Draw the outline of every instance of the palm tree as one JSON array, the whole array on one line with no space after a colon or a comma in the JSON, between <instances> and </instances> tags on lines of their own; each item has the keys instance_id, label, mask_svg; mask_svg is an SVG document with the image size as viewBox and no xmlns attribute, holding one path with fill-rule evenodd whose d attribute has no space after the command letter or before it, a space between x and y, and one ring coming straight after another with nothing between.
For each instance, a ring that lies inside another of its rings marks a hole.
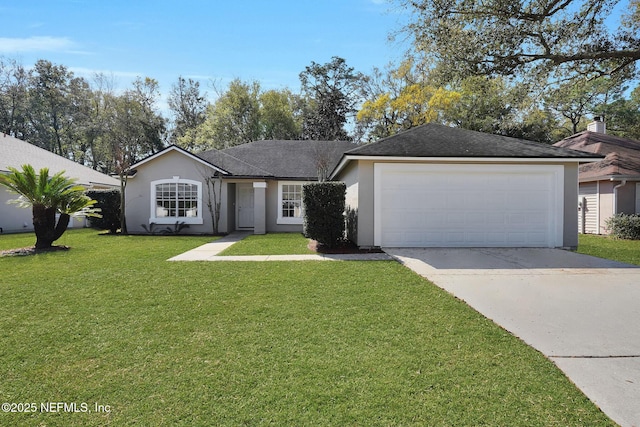
<instances>
[{"instance_id":1,"label":"palm tree","mask_svg":"<svg viewBox=\"0 0 640 427\"><path fill-rule=\"evenodd\" d=\"M85 195L85 187L75 184L75 180L64 176L64 170L50 177L48 168L42 168L37 175L32 165L22 165L22 171L9 167L10 173L6 175L0 175L0 183L6 187L12 192L22 196L14 201L22 207L32 207L34 229L36 236L35 249L42 249L51 248L55 240L59 239L67 229L71 215L78 213L88 216L98 216L99 209L91 207L97 202ZM61 214L56 224L56 213Z\"/></svg>"}]
</instances>

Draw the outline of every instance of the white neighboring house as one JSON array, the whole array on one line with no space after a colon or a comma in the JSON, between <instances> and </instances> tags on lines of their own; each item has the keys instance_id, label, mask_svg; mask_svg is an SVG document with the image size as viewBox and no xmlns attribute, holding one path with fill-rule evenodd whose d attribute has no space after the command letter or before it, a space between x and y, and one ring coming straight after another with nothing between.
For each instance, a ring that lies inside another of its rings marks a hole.
<instances>
[{"instance_id":1,"label":"white neighboring house","mask_svg":"<svg viewBox=\"0 0 640 427\"><path fill-rule=\"evenodd\" d=\"M65 176L76 179L77 183L84 186L88 189L102 189L119 188L119 180L79 164L31 144L0 132L0 173L5 174L9 172L9 166L21 170L23 164L30 164L37 172L41 169L47 167L52 175L63 170ZM0 227L3 233L21 232L33 230L32 214L30 209L21 208L14 204L7 203L19 197L4 187L0 185ZM86 225L86 218L72 218L69 227L81 227Z\"/></svg>"}]
</instances>

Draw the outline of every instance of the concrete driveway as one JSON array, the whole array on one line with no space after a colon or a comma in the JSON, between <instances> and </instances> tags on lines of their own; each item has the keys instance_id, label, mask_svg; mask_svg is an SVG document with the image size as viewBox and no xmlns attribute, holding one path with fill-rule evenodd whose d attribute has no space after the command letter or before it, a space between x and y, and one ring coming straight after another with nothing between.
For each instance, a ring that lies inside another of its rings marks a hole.
<instances>
[{"instance_id":1,"label":"concrete driveway","mask_svg":"<svg viewBox=\"0 0 640 427\"><path fill-rule=\"evenodd\" d=\"M483 248L465 249L433 248L408 249L384 248L386 252L419 274L466 302L475 309L547 356L598 406L610 417L622 426L640 426L640 268L624 264L556 249L503 249Z\"/></svg>"}]
</instances>

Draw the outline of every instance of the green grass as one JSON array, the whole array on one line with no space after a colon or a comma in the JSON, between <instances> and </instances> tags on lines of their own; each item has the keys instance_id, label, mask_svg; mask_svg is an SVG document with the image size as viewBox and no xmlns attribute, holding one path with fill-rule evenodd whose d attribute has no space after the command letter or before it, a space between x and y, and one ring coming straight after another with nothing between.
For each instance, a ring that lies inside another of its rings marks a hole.
<instances>
[{"instance_id":1,"label":"green grass","mask_svg":"<svg viewBox=\"0 0 640 427\"><path fill-rule=\"evenodd\" d=\"M309 240L299 233L269 233L264 235L251 235L229 247L219 255L224 256L264 255L311 254L315 253L307 247Z\"/></svg>"},{"instance_id":2,"label":"green grass","mask_svg":"<svg viewBox=\"0 0 640 427\"><path fill-rule=\"evenodd\" d=\"M616 239L606 236L584 234L580 234L577 252L585 254L613 260L638 265L640 265L640 240L628 240Z\"/></svg>"},{"instance_id":3,"label":"green grass","mask_svg":"<svg viewBox=\"0 0 640 427\"><path fill-rule=\"evenodd\" d=\"M92 426L259 425L461 426L500 425L553 426L614 426L549 360L456 299L395 262L165 262L167 258L211 240L203 237L97 236L91 229L67 232L60 243L73 247L70 251L0 259L0 402L71 402L110 405L111 413L0 413L0 425ZM0 248L33 245L33 236L0 236Z\"/></svg>"}]
</instances>

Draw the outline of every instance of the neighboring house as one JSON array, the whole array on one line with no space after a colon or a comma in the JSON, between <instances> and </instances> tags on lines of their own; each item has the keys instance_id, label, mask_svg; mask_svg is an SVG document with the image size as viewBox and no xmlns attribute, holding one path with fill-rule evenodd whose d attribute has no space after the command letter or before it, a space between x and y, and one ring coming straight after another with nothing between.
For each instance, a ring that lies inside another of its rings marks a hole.
<instances>
[{"instance_id":1,"label":"neighboring house","mask_svg":"<svg viewBox=\"0 0 640 427\"><path fill-rule=\"evenodd\" d=\"M347 183L347 206L358 214L352 238L359 246L418 247L559 247L573 248L577 246L578 228L576 211L578 170L579 163L599 160L600 156L518 139L493 135L434 124L427 124L358 148L348 151L332 174L332 178Z\"/></svg>"},{"instance_id":2,"label":"neighboring house","mask_svg":"<svg viewBox=\"0 0 640 427\"><path fill-rule=\"evenodd\" d=\"M26 142L0 132L0 173L9 173L9 166L21 170L23 165L30 164L37 172L43 168L48 168L51 175L63 171L65 176L76 179L77 183L91 189L98 189L119 188L119 180L118 180ZM33 230L32 214L30 209L25 209L6 202L18 198L16 194L8 192L5 187L0 186L0 226L4 233L13 232L29 231ZM85 226L85 218L74 218L68 226L72 227Z\"/></svg>"},{"instance_id":3,"label":"neighboring house","mask_svg":"<svg viewBox=\"0 0 640 427\"><path fill-rule=\"evenodd\" d=\"M606 221L615 214L622 213L631 214L640 213L640 141L628 139L606 134L606 125L600 118L596 118L585 131L559 141L555 146L573 149L605 156L602 160L580 166L579 171L579 210L578 217L579 231L584 233L607 234Z\"/></svg>"},{"instance_id":4,"label":"neighboring house","mask_svg":"<svg viewBox=\"0 0 640 427\"><path fill-rule=\"evenodd\" d=\"M126 190L126 210L128 230L133 233L144 232L153 224L162 228L171 227L178 223L184 223L190 225L183 233L211 233L213 229L211 213L207 205L210 198L206 178L215 176L216 200L220 201L220 209L218 231L223 234L236 230L252 230L256 235L268 232L301 232L303 219L302 188L303 183L318 181L318 176L327 176L338 162L344 152L354 147L353 143L338 141L272 141L253 142L221 150L213 150L197 154L190 153L176 146L171 146L133 165L134 175L129 178Z\"/></svg>"},{"instance_id":5,"label":"neighboring house","mask_svg":"<svg viewBox=\"0 0 640 427\"><path fill-rule=\"evenodd\" d=\"M257 234L274 231L297 232L302 230L302 183L317 181L318 169L322 175L331 170L330 178L346 182L347 188L346 202L352 215L353 231L349 237L361 247L383 246L538 247L577 247L578 223L576 214L578 169L580 163L600 160L602 156L521 140L432 124L427 124L371 144L360 146L343 142L311 141L259 141L219 151L214 150L196 155L175 146L171 146L133 166L135 174L127 184L127 215L129 231L142 232L150 223L171 225L181 221L190 224L189 233L207 233L212 231L211 216L206 206L208 197L205 177L217 175L221 184L217 196L221 202L219 231L252 230Z\"/></svg>"}]
</instances>

